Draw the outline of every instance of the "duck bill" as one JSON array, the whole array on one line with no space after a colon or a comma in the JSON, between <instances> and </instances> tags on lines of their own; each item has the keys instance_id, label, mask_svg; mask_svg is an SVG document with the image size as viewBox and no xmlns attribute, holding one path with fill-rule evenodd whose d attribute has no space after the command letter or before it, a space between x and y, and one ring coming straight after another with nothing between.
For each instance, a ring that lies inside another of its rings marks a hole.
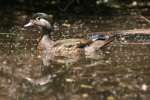
<instances>
[{"instance_id":1,"label":"duck bill","mask_svg":"<svg viewBox=\"0 0 150 100\"><path fill-rule=\"evenodd\" d=\"M34 26L33 25L32 21L29 21L28 23L24 25L25 28L28 27Z\"/></svg>"}]
</instances>

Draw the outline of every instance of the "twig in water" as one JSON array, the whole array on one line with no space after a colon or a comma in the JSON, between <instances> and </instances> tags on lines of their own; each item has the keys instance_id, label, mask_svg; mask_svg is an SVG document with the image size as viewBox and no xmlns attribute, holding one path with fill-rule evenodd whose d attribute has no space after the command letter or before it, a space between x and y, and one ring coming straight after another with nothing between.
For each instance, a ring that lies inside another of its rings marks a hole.
<instances>
[{"instance_id":1,"label":"twig in water","mask_svg":"<svg viewBox=\"0 0 150 100\"><path fill-rule=\"evenodd\" d=\"M150 20L142 15L140 15L140 18L144 19L144 20L150 24Z\"/></svg>"}]
</instances>

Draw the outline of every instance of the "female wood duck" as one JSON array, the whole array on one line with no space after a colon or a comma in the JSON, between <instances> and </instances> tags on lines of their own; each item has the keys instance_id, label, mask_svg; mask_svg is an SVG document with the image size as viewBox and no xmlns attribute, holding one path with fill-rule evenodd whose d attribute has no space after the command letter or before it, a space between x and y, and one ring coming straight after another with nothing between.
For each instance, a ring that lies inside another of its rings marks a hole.
<instances>
[{"instance_id":1,"label":"female wood duck","mask_svg":"<svg viewBox=\"0 0 150 100\"><path fill-rule=\"evenodd\" d=\"M52 27L50 22L47 20L48 16L47 14L43 13L38 13L34 14L32 19L26 24L25 23L24 27L36 26L39 27L42 34L43 34L41 39L38 45L38 49L39 47L41 52L43 63L46 67L47 66L49 65L51 61L60 62L64 62L72 60L72 61L76 61L80 60L80 58L88 57L97 50L105 46L113 41L115 36L113 36L109 37L104 35L100 35L90 36L90 38L88 39L67 39L55 41L51 40L50 37L52 31Z\"/></svg>"}]
</instances>

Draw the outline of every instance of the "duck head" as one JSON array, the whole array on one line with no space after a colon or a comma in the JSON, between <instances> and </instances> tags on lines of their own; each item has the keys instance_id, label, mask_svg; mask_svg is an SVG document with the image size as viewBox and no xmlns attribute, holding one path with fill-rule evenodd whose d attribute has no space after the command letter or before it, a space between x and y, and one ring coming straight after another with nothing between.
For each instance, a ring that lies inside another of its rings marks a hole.
<instances>
[{"instance_id":1,"label":"duck head","mask_svg":"<svg viewBox=\"0 0 150 100\"><path fill-rule=\"evenodd\" d=\"M28 23L24 25L25 29L26 27L30 27L34 26L40 28L43 34L50 34L51 30L52 30L52 26L50 22L48 20L49 16L47 14L43 13L37 13L35 14L34 14Z\"/></svg>"}]
</instances>

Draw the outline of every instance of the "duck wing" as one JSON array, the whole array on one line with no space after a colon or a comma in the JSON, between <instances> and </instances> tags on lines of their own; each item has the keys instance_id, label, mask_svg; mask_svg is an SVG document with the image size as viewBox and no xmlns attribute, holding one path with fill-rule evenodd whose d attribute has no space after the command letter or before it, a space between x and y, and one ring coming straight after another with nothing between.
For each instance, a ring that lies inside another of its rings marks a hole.
<instances>
[{"instance_id":1,"label":"duck wing","mask_svg":"<svg viewBox=\"0 0 150 100\"><path fill-rule=\"evenodd\" d=\"M65 40L60 40L56 41L54 45L53 44L54 47L62 45L67 48L74 47L78 48L82 48L86 47L86 46L91 44L93 41L85 39L63 39Z\"/></svg>"}]
</instances>

